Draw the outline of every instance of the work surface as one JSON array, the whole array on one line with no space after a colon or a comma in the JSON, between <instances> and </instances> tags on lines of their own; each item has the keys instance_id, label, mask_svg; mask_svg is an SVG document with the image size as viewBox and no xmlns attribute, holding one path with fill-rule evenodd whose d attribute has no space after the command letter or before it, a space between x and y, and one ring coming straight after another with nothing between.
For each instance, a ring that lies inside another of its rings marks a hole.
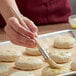
<instances>
[{"instance_id":1,"label":"work surface","mask_svg":"<svg viewBox=\"0 0 76 76\"><path fill-rule=\"evenodd\" d=\"M60 24L56 24L46 25L38 26L39 30L39 32L37 33L42 34L52 32L63 30L68 29L70 29L70 25L67 23L64 23ZM9 40L8 39L6 36L5 32L4 32L3 28L0 28L0 42L5 41Z\"/></svg>"}]
</instances>

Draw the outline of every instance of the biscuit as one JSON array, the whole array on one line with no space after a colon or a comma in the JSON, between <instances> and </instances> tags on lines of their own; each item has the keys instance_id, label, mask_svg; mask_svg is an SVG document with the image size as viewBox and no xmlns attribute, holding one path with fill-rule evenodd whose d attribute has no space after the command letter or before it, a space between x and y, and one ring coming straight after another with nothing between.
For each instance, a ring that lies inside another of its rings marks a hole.
<instances>
[{"instance_id":1,"label":"biscuit","mask_svg":"<svg viewBox=\"0 0 76 76\"><path fill-rule=\"evenodd\" d=\"M74 61L76 60L72 61L71 66L71 70L76 71L76 61Z\"/></svg>"},{"instance_id":2,"label":"biscuit","mask_svg":"<svg viewBox=\"0 0 76 76\"><path fill-rule=\"evenodd\" d=\"M60 36L56 38L55 37L54 43L54 47L61 49L68 49L74 47L75 43L75 39L73 37L67 36Z\"/></svg>"},{"instance_id":3,"label":"biscuit","mask_svg":"<svg viewBox=\"0 0 76 76\"><path fill-rule=\"evenodd\" d=\"M49 66L45 67L42 71L42 75L40 76L55 76L61 74L66 73L70 71L68 68L64 68L56 69L52 68Z\"/></svg>"},{"instance_id":4,"label":"biscuit","mask_svg":"<svg viewBox=\"0 0 76 76\"><path fill-rule=\"evenodd\" d=\"M36 47L34 48L26 48L26 54L36 56L42 55L41 54L38 48ZM48 48L48 46L47 46L43 45L45 46L41 46L47 50Z\"/></svg>"},{"instance_id":5,"label":"biscuit","mask_svg":"<svg viewBox=\"0 0 76 76\"><path fill-rule=\"evenodd\" d=\"M53 51L50 53L49 54L50 57L57 63L66 63L70 61L71 59L71 53L67 51L59 50L61 51Z\"/></svg>"},{"instance_id":6,"label":"biscuit","mask_svg":"<svg viewBox=\"0 0 76 76\"><path fill-rule=\"evenodd\" d=\"M15 50L11 50L7 49L5 50L0 50L0 61L5 61L6 62L11 61L15 61L23 54L20 52Z\"/></svg>"},{"instance_id":7,"label":"biscuit","mask_svg":"<svg viewBox=\"0 0 76 76\"><path fill-rule=\"evenodd\" d=\"M9 66L8 66L5 64L0 63L0 76L7 76L10 69Z\"/></svg>"},{"instance_id":8,"label":"biscuit","mask_svg":"<svg viewBox=\"0 0 76 76\"><path fill-rule=\"evenodd\" d=\"M18 71L13 73L9 76L35 76L32 72L28 72L22 71Z\"/></svg>"},{"instance_id":9,"label":"biscuit","mask_svg":"<svg viewBox=\"0 0 76 76\"><path fill-rule=\"evenodd\" d=\"M29 57L23 56L21 57L17 60L15 64L16 66L16 68L24 70L32 70L41 68L43 64L43 61L39 58L33 57Z\"/></svg>"},{"instance_id":10,"label":"biscuit","mask_svg":"<svg viewBox=\"0 0 76 76\"><path fill-rule=\"evenodd\" d=\"M41 54L38 48L37 47L35 48L26 48L26 54L35 56L40 55L41 55Z\"/></svg>"}]
</instances>

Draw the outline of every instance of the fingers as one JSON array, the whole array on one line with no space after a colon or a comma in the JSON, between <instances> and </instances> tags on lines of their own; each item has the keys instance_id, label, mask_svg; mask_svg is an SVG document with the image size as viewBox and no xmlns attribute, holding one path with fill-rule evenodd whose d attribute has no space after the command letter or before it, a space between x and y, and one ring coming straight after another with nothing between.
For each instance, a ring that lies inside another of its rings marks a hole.
<instances>
[{"instance_id":1,"label":"fingers","mask_svg":"<svg viewBox=\"0 0 76 76\"><path fill-rule=\"evenodd\" d=\"M34 38L34 34L31 32L25 29L26 28L22 26L17 19L18 18L13 17L7 20L9 21L7 22L8 24L9 25L17 32L22 35L25 36L27 36L31 38ZM30 25L30 27L31 27L31 26Z\"/></svg>"},{"instance_id":2,"label":"fingers","mask_svg":"<svg viewBox=\"0 0 76 76\"><path fill-rule=\"evenodd\" d=\"M16 44L19 45L31 48L34 48L36 45L35 40L33 38L35 37L35 33L39 32L38 31L38 29L32 21L26 18L23 18L23 19L25 22L25 26L20 24L20 22L16 19L18 18L12 17L7 20L7 24L5 28L6 33L11 42ZM25 30L26 26L28 26L28 29L29 27L31 31L28 31L26 28Z\"/></svg>"},{"instance_id":3,"label":"fingers","mask_svg":"<svg viewBox=\"0 0 76 76\"><path fill-rule=\"evenodd\" d=\"M38 31L38 29L36 25L29 19L25 17L23 17L24 21L26 24L30 29L33 33L37 33Z\"/></svg>"},{"instance_id":4,"label":"fingers","mask_svg":"<svg viewBox=\"0 0 76 76\"><path fill-rule=\"evenodd\" d=\"M29 37L26 36L26 37L22 35L21 35L13 29L12 28L11 26L7 25L6 24L5 30L7 35L12 43L14 43L18 45L25 46L30 48L34 48L36 45L34 40L29 38Z\"/></svg>"}]
</instances>

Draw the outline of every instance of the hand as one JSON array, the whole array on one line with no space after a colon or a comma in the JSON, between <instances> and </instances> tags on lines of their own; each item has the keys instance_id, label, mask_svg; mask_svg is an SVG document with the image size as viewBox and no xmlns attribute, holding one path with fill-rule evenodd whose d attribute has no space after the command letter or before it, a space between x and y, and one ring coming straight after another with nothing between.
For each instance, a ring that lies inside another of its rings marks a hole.
<instances>
[{"instance_id":1,"label":"hand","mask_svg":"<svg viewBox=\"0 0 76 76\"><path fill-rule=\"evenodd\" d=\"M16 17L12 17L7 20L7 24L4 29L6 33L6 34L12 43L23 46L31 48L34 48L36 45L34 38L35 38L38 31L38 29L33 22L29 19L25 17L22 17L23 21L24 19L25 25L22 25L18 20ZM26 30L26 26L31 30L31 31Z\"/></svg>"}]
</instances>

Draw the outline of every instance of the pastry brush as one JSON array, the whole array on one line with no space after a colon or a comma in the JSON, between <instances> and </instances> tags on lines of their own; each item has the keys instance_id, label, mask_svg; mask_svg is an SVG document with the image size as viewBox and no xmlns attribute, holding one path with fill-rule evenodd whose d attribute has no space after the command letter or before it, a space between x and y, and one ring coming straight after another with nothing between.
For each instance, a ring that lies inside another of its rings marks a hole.
<instances>
[{"instance_id":1,"label":"pastry brush","mask_svg":"<svg viewBox=\"0 0 76 76\"><path fill-rule=\"evenodd\" d=\"M34 38L35 42L36 40L37 47L42 55L43 57L50 66L52 68L61 68L61 66L55 62L55 61L51 59L45 49L42 47L41 46L38 40L36 39L38 38ZM10 9L14 15L21 23L21 24L26 25L21 16L18 15L16 11L12 8L10 8ZM27 26L25 29L29 31L30 31L30 30Z\"/></svg>"}]
</instances>

